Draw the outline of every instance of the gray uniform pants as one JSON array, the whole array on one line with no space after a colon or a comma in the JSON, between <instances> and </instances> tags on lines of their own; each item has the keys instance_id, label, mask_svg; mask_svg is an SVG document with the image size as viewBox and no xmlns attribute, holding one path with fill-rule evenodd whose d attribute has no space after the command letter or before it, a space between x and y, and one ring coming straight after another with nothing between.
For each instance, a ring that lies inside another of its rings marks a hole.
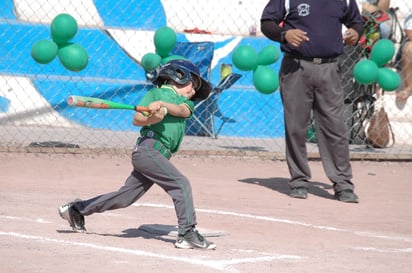
<instances>
[{"instance_id":1,"label":"gray uniform pants","mask_svg":"<svg viewBox=\"0 0 412 273\"><path fill-rule=\"evenodd\" d=\"M86 216L95 213L100 213L105 211L128 207L140 198L150 189L153 184L160 186L172 198L178 220L179 234L183 234L197 224L195 211L193 202L191 185L188 179L176 169L172 163L167 159L157 150L153 148L156 141L151 138L147 138L140 143L132 154L132 164L134 169L122 187L117 191L97 196L93 198L76 202L75 206L81 214Z\"/></svg>"},{"instance_id":2,"label":"gray uniform pants","mask_svg":"<svg viewBox=\"0 0 412 273\"><path fill-rule=\"evenodd\" d=\"M291 188L302 187L308 187L308 183L311 177L311 173L308 164L306 142L306 134L310 120L310 112L313 110L317 134L319 151L325 173L332 183L336 192L348 189L353 190L354 186L351 181L352 173L349 156L349 149L347 135L344 122L344 93L341 87L340 74L338 63L334 62L322 64L315 64L311 62L297 59L290 56L284 56L281 66L280 83L281 96L284 109L284 113L286 136L286 158L291 177L289 184Z\"/></svg>"}]
</instances>

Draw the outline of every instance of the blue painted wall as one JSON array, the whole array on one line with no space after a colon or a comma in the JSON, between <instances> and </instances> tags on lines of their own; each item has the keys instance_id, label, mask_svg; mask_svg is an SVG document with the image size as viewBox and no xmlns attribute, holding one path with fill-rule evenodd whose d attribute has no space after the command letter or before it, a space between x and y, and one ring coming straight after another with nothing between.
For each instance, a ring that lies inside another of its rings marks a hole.
<instances>
[{"instance_id":1,"label":"blue painted wall","mask_svg":"<svg viewBox=\"0 0 412 273\"><path fill-rule=\"evenodd\" d=\"M14 20L0 20L0 69L0 73L9 75L24 76L30 78L37 90L61 115L77 124L93 128L116 130L135 131L139 129L131 125L131 115L119 110L101 111L68 107L66 101L68 95L75 95L94 96L129 104L137 104L145 92L150 87L145 80L144 70L124 52L120 46L102 29L81 28L73 40L86 48L90 58L88 66L80 72L72 72L65 69L57 59L46 65L37 64L30 56L31 47L37 40L50 38L49 25L31 24ZM217 102L218 111L214 115L215 128L220 136L254 137L282 137L284 133L282 106L280 100L279 92L269 95L263 95L254 89L252 79L252 72L237 71L234 66L234 72L243 74L242 78L231 88L223 92ZM95 4L105 24L109 26L152 30L164 25L166 21L166 16L161 5L160 1L147 1L147 9L153 13L157 12L156 18L150 16L144 21L124 20L120 17L112 14L120 14L126 4L136 9L131 8L128 13L136 13L141 12L137 8L141 3L133 5L134 1L121 1L116 4L101 0L96 0ZM253 46L258 51L271 42L262 37L244 37L238 45L245 44ZM220 65L231 63L231 53L220 59L210 75L210 79L213 84L217 84L220 79ZM0 5L4 7L0 12L2 19L14 18L11 1L1 0ZM236 37L232 37L214 44L214 50L224 47ZM273 115L261 116L260 108L273 109ZM178 33L178 42L188 42L185 33ZM275 71L279 71L280 60L271 66ZM108 63L103 56L108 56L117 61ZM208 114L199 113L201 119L208 119ZM199 107L200 112L208 109ZM188 134L196 134L199 132L188 132ZM194 127L193 121L188 122Z\"/></svg>"},{"instance_id":2,"label":"blue painted wall","mask_svg":"<svg viewBox=\"0 0 412 273\"><path fill-rule=\"evenodd\" d=\"M14 7L13 0L0 0L0 20L6 20L10 19L11 20L15 20L16 18L14 14Z\"/></svg>"},{"instance_id":3,"label":"blue painted wall","mask_svg":"<svg viewBox=\"0 0 412 273\"><path fill-rule=\"evenodd\" d=\"M100 0L93 0L100 16L104 22L105 27L135 29L146 30L155 30L166 25L166 15L160 0L151 0L147 1L137 0L118 0L114 1ZM144 11L144 16L142 16L142 11ZM122 16L126 12L126 16Z\"/></svg>"}]
</instances>

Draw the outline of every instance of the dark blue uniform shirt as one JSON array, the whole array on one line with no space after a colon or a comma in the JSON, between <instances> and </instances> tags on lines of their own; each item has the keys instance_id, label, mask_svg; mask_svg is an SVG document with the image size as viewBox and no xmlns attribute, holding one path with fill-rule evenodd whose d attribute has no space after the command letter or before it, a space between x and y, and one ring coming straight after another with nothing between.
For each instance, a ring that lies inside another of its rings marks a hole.
<instances>
[{"instance_id":1,"label":"dark blue uniform shirt","mask_svg":"<svg viewBox=\"0 0 412 273\"><path fill-rule=\"evenodd\" d=\"M283 31L291 29L299 29L305 31L310 40L301 44L300 48L296 48L286 43L281 45L282 51L299 56L324 58L337 57L343 53L343 49L342 24L349 28L353 25L358 24L364 24L359 12L358 7L355 0L351 0L348 6L346 0L290 0L288 15L285 5L285 0L270 0L264 9L262 14L261 21L270 20L280 24L283 20L284 24Z\"/></svg>"}]
</instances>

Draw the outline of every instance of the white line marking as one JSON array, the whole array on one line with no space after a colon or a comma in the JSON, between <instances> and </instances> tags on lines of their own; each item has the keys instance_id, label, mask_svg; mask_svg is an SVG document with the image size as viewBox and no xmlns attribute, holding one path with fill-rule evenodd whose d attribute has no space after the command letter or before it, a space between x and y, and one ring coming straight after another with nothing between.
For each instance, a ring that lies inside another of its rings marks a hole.
<instances>
[{"instance_id":1,"label":"white line marking","mask_svg":"<svg viewBox=\"0 0 412 273\"><path fill-rule=\"evenodd\" d=\"M44 220L40 218L34 219L21 217L9 216L4 215L0 215L0 218L11 220L21 221L30 222L34 222L38 223L47 224L52 223L52 222Z\"/></svg>"},{"instance_id":2,"label":"white line marking","mask_svg":"<svg viewBox=\"0 0 412 273\"><path fill-rule=\"evenodd\" d=\"M238 272L229 266L246 263L253 263L266 262L276 260L286 260L290 263L290 260L298 260L303 259L303 257L294 255L274 255L261 257L224 260L207 260L195 258L171 256L150 252L140 250L106 246L102 245L57 239L32 235L23 234L14 232L6 232L0 231L0 236L7 236L30 240L63 245L68 245L80 247L85 247L98 250L111 252L115 252L132 255L149 257L186 263L194 265L204 266L210 268L228 272Z\"/></svg>"},{"instance_id":3,"label":"white line marking","mask_svg":"<svg viewBox=\"0 0 412 273\"><path fill-rule=\"evenodd\" d=\"M397 241L412 242L412 238L408 237L399 237L390 236L375 234L370 232L354 231L344 229L328 226L319 225L315 225L298 221L276 218L268 216L261 216L249 214L240 213L225 211L206 209L198 209L197 207L196 211L206 213L231 216L243 218L246 218L271 222L275 222L301 226L318 229L325 230L341 232L350 233L354 234L358 236L381 239ZM157 204L149 203L136 203L132 205L134 206L164 208L170 209L174 209L174 207L170 205Z\"/></svg>"},{"instance_id":4,"label":"white line marking","mask_svg":"<svg viewBox=\"0 0 412 273\"><path fill-rule=\"evenodd\" d=\"M395 236L389 236L377 234L370 232L355 232L356 235L366 237L370 237L379 239L392 240L399 241L412 242L412 238Z\"/></svg>"},{"instance_id":5,"label":"white line marking","mask_svg":"<svg viewBox=\"0 0 412 273\"><path fill-rule=\"evenodd\" d=\"M372 247L355 247L354 249L356 250L371 251L383 253L412 253L412 248L407 248L395 249L393 248L383 249Z\"/></svg>"},{"instance_id":6,"label":"white line marking","mask_svg":"<svg viewBox=\"0 0 412 273\"><path fill-rule=\"evenodd\" d=\"M233 216L243 218L247 218L272 222L277 222L296 225L299 225L307 227L314 227L314 228L330 230L337 231L347 231L342 229L331 227L314 225L297 221L283 219L270 217L266 216L260 216L249 214L240 213L224 211L207 209L198 209L197 207L196 212L201 212L213 214ZM136 203L132 205L134 206L138 206L151 207L161 208L174 209L174 207L170 205L166 205L147 203Z\"/></svg>"},{"instance_id":7,"label":"white line marking","mask_svg":"<svg viewBox=\"0 0 412 273\"><path fill-rule=\"evenodd\" d=\"M261 216L249 214L239 213L226 211L206 209L199 209L199 208L195 211L205 213L231 216L271 222L276 222L281 223L301 226L318 229L341 232L350 233L358 236L372 238L388 240L408 242L412 242L412 237L390 236L364 231L353 231L329 226L317 225L310 224L298 221L277 218L266 216ZM33 222L45 224L49 224L54 222L47 221L40 218L35 219L20 217L0 215L0 219L7 219L19 221ZM157 204L151 203L136 203L131 206L142 207L152 207L159 208L174 209L174 207L170 205ZM107 212L106 215L111 216L123 216L120 214Z\"/></svg>"}]
</instances>

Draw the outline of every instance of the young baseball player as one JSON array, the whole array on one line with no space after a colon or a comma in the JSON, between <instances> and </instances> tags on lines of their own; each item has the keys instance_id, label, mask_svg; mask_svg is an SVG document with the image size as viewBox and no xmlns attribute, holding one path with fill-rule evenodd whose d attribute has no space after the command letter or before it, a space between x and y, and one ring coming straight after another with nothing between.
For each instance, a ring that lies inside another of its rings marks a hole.
<instances>
[{"instance_id":1,"label":"young baseball player","mask_svg":"<svg viewBox=\"0 0 412 273\"><path fill-rule=\"evenodd\" d=\"M62 218L68 221L73 230L81 232L85 231L85 216L110 210L128 207L142 197L155 183L166 191L173 200L178 220L178 235L175 244L175 248L191 249L189 248L215 249L216 245L203 237L195 227L197 223L190 182L169 160L172 154L178 150L185 132L185 120L191 116L194 110L194 101L207 98L211 90L211 84L201 77L198 67L188 60L174 60L161 67L157 79L153 82L158 86L148 91L141 100L140 105L149 107L151 114L147 116L139 112L134 115L133 124L142 127L140 131L141 136L137 140L136 147L132 154L132 160L133 170L123 186L117 191L101 195L85 200L76 200L58 208L59 213Z\"/></svg>"}]
</instances>

